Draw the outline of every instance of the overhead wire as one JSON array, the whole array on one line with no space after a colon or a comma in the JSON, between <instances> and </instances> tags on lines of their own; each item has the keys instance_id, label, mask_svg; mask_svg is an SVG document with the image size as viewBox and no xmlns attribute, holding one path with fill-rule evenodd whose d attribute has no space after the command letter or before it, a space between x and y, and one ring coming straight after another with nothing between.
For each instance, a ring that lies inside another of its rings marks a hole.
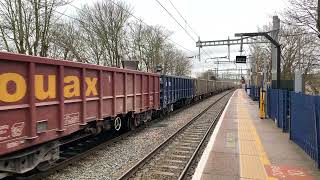
<instances>
[{"instance_id":1,"label":"overhead wire","mask_svg":"<svg viewBox=\"0 0 320 180\"><path fill-rule=\"evenodd\" d=\"M140 22L151 28L154 28L145 22L140 18L134 15L129 11L121 6L115 2L113 1L115 0L111 0L109 1L123 10L131 16ZM168 40L174 44L189 52L193 53L195 52L187 48L169 38L166 39ZM181 26L179 27L183 28L188 35L192 37L191 38L194 42L196 42L194 38L190 35L186 29L182 27L182 26L179 22L175 21ZM60 12L57 12L64 15L68 17L83 23L84 22L80 20L67 15ZM203 50L207 57L211 58L211 57L208 52L204 49ZM71 6L83 12L85 12L84 11L76 6L69 4ZM176 20L170 12L162 6L167 12L167 13L171 14L171 18L172 17ZM161 6L162 4L157 0L155 1L159 2ZM192 27L188 24L190 27L190 28ZM184 20L186 19L184 18L183 18ZM197 33L195 32L194 32L195 34Z\"/></svg>"},{"instance_id":2,"label":"overhead wire","mask_svg":"<svg viewBox=\"0 0 320 180\"><path fill-rule=\"evenodd\" d=\"M190 35L190 34L178 21L164 6L158 1L160 0L155 0L169 15L176 23L180 26L191 39L195 42L197 41L191 36L193 35Z\"/></svg>"},{"instance_id":3,"label":"overhead wire","mask_svg":"<svg viewBox=\"0 0 320 180\"><path fill-rule=\"evenodd\" d=\"M153 28L153 27L144 22L141 18L139 18L131 13L131 12L121 6L112 0L109 1L123 10L131 16L142 23L149 27ZM172 18L174 18L176 22L180 25L180 27L184 29L184 30L194 42L196 42L194 38L190 35L186 29L182 27L182 26L173 16L167 9L162 6L162 4L158 1L156 2L159 2L162 7L170 14ZM176 42L169 38L167 38L169 41L185 50L193 53L195 52L191 50L186 48L180 44ZM84 12L83 10L71 4L69 4L73 7L79 10ZM203 50L208 57L211 58L211 57L204 48ZM191 28L192 28L189 24L187 25ZM186 22L185 18L183 18L185 21ZM182 16L180 12L179 14ZM197 34L196 32L193 33ZM174 6L173 3L172 5Z\"/></svg>"},{"instance_id":4,"label":"overhead wire","mask_svg":"<svg viewBox=\"0 0 320 180\"><path fill-rule=\"evenodd\" d=\"M195 43L197 42L190 34L178 21L165 7L161 4L159 0L155 0L169 15L185 32ZM193 34L194 33L199 37L197 33L193 30L191 26L188 24L186 20L182 15L177 9L171 1L169 0L171 4L178 13L190 28L190 30L191 28L193 32L194 31ZM203 49L204 52L210 59L211 57L205 49Z\"/></svg>"},{"instance_id":5,"label":"overhead wire","mask_svg":"<svg viewBox=\"0 0 320 180\"><path fill-rule=\"evenodd\" d=\"M172 6L183 20L184 20L185 23L197 37L200 37L198 34L187 21L182 14L176 7L171 0L168 0ZM204 49L203 50L208 57L211 58L211 57L208 52Z\"/></svg>"},{"instance_id":6,"label":"overhead wire","mask_svg":"<svg viewBox=\"0 0 320 180\"><path fill-rule=\"evenodd\" d=\"M131 16L140 22L149 27L152 28L153 31L153 27L145 22L140 18L139 18L131 13L130 11L124 8L112 0L109 1L123 10ZM195 52L191 50L172 40L171 38L165 38L169 41L185 50L190 52L193 53ZM84 12L83 10L71 4L68 4L75 8L83 12Z\"/></svg>"},{"instance_id":7,"label":"overhead wire","mask_svg":"<svg viewBox=\"0 0 320 180\"><path fill-rule=\"evenodd\" d=\"M81 20L66 14L58 11L56 10L52 10L61 15L69 18L77 21L81 23L85 24L87 23Z\"/></svg>"},{"instance_id":8,"label":"overhead wire","mask_svg":"<svg viewBox=\"0 0 320 180\"><path fill-rule=\"evenodd\" d=\"M168 0L173 7L179 15L184 21L187 26L188 24L188 26L194 34L198 37L199 37L199 36L195 30L191 27L187 21L182 15L180 12L172 2L171 0Z\"/></svg>"},{"instance_id":9,"label":"overhead wire","mask_svg":"<svg viewBox=\"0 0 320 180\"><path fill-rule=\"evenodd\" d=\"M130 15L142 23L149 27L153 29L154 28L150 25L146 23L140 18L139 18L134 15L129 11L121 6L115 2L113 1L115 0L110 0L112 3L125 11ZM186 48L180 44L176 42L169 38L167 38L169 41L186 50L193 53L195 52L191 50L187 48Z\"/></svg>"}]
</instances>

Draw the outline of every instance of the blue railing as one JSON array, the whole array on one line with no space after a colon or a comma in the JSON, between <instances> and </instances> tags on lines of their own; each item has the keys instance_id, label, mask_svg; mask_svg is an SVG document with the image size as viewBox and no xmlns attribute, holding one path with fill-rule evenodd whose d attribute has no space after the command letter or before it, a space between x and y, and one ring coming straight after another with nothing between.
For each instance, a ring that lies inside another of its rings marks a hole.
<instances>
[{"instance_id":1,"label":"blue railing","mask_svg":"<svg viewBox=\"0 0 320 180\"><path fill-rule=\"evenodd\" d=\"M278 125L279 128L282 128L283 132L288 132L289 128L289 122L290 114L289 105L290 99L289 92L285 90L278 90Z\"/></svg>"},{"instance_id":2,"label":"blue railing","mask_svg":"<svg viewBox=\"0 0 320 180\"><path fill-rule=\"evenodd\" d=\"M300 93L290 92L285 90L271 89L267 89L267 113L269 117L277 122L277 126L285 132L290 132L290 139L303 149L306 153L316 161L320 169L320 127L319 123L320 119L320 96L311 96Z\"/></svg>"},{"instance_id":3,"label":"blue railing","mask_svg":"<svg viewBox=\"0 0 320 180\"><path fill-rule=\"evenodd\" d=\"M310 155L313 159L318 160L318 156L317 137L319 133L316 123L320 120L316 118L316 97L312 96L303 95L303 94L291 92L291 118L290 139L292 140L300 146L306 153Z\"/></svg>"},{"instance_id":4,"label":"blue railing","mask_svg":"<svg viewBox=\"0 0 320 180\"><path fill-rule=\"evenodd\" d=\"M270 118L276 121L278 127L282 129L284 133L285 132L288 132L289 128L289 120L290 114L289 105L290 99L289 92L285 90L272 89L268 89L267 92L267 113Z\"/></svg>"},{"instance_id":5,"label":"blue railing","mask_svg":"<svg viewBox=\"0 0 320 180\"><path fill-rule=\"evenodd\" d=\"M274 120L278 120L278 93L279 93L277 89L268 89L268 98L267 98L268 100L267 104L268 106L267 110L268 114L269 117Z\"/></svg>"},{"instance_id":6,"label":"blue railing","mask_svg":"<svg viewBox=\"0 0 320 180\"><path fill-rule=\"evenodd\" d=\"M259 101L260 97L260 87L252 86L250 86L250 91L249 96L250 96L252 100L257 101Z\"/></svg>"}]
</instances>

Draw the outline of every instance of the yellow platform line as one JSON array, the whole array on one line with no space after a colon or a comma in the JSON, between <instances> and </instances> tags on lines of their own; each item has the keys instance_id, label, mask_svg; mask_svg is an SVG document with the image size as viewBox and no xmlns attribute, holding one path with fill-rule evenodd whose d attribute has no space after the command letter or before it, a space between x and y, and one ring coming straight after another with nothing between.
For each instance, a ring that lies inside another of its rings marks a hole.
<instances>
[{"instance_id":1,"label":"yellow platform line","mask_svg":"<svg viewBox=\"0 0 320 180\"><path fill-rule=\"evenodd\" d=\"M237 106L237 112L238 122L239 151L240 163L240 178L258 179L265 180L265 179L272 180L277 180L277 178L272 177L268 177L264 167L266 165L272 165L264 149L258 133L253 122L252 118L249 113L246 105L248 100L245 94L242 90L238 90L238 95L236 100Z\"/></svg>"}]
</instances>

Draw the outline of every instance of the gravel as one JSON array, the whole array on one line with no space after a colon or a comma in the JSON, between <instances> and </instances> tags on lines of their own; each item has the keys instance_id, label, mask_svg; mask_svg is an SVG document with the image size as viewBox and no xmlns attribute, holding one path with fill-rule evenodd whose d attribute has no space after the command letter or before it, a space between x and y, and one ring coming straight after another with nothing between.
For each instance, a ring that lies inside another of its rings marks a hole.
<instances>
[{"instance_id":1,"label":"gravel","mask_svg":"<svg viewBox=\"0 0 320 180\"><path fill-rule=\"evenodd\" d=\"M193 160L190 165L183 179L186 180L191 180L196 169L199 161L200 161L202 155L210 139L213 132L213 128L212 131L210 131L208 135L205 139L203 144L201 146L198 152ZM221 106L220 105L224 106L225 101L219 101L221 102L217 103L217 106ZM232 95L232 93L223 98L227 99L231 99L230 98Z\"/></svg>"},{"instance_id":2,"label":"gravel","mask_svg":"<svg viewBox=\"0 0 320 180\"><path fill-rule=\"evenodd\" d=\"M123 140L122 140L111 145L107 145L99 150L92 153L86 157L64 169L60 170L45 179L48 179L88 179L116 179L150 152L162 142L191 120L212 103L225 94L226 93L221 93L196 104L160 121L153 123Z\"/></svg>"}]
</instances>

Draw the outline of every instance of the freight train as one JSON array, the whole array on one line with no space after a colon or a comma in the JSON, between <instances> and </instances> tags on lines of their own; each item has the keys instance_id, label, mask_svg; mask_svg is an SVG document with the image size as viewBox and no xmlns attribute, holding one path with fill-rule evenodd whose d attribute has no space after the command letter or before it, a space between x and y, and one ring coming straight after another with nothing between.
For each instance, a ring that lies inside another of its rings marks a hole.
<instances>
[{"instance_id":1,"label":"freight train","mask_svg":"<svg viewBox=\"0 0 320 180\"><path fill-rule=\"evenodd\" d=\"M0 52L0 173L2 177L13 174L19 174L27 172L46 162L53 162L59 159L59 147L64 143L66 138L70 141L73 137L78 139L82 135L103 133L109 130L118 131L122 129L133 129L143 123L152 119L155 114L165 115L176 108L211 95L234 87L234 83L163 75L133 70L94 65L54 59Z\"/></svg>"}]
</instances>

